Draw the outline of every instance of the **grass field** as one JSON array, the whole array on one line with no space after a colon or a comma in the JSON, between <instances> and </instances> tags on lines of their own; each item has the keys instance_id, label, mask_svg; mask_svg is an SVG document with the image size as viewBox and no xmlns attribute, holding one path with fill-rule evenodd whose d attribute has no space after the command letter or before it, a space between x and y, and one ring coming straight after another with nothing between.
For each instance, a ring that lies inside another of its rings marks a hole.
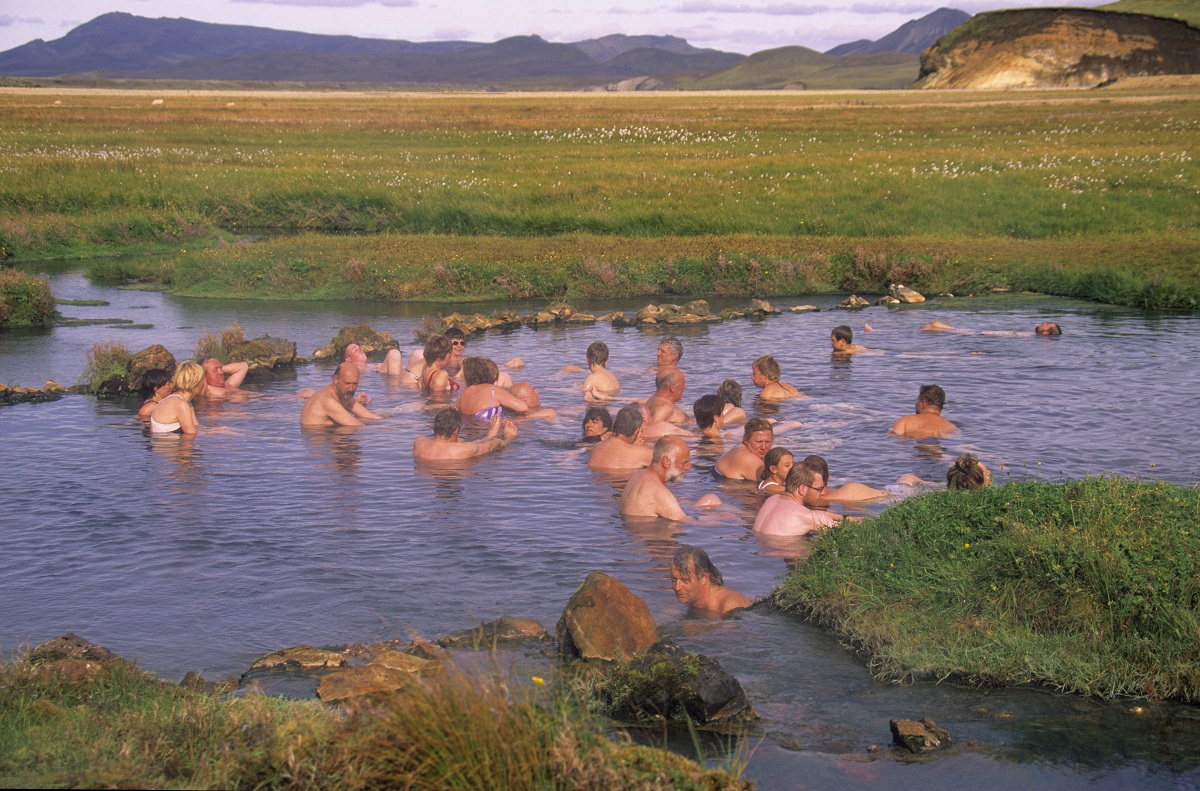
<instances>
[{"instance_id":1,"label":"grass field","mask_svg":"<svg viewBox=\"0 0 1200 791\"><path fill-rule=\"evenodd\" d=\"M617 279L639 267L645 272L689 261L712 271L721 256L759 260L760 249L812 275L721 285L749 293L806 286L844 287L821 261L884 249L926 271L958 260L941 278L950 284L981 268L1007 273L1048 264L1077 275L1102 270L1135 281L1133 291L1169 291L1164 307L1194 307L1200 266L1200 170L1193 158L1200 142L1200 89L1153 92L911 92L606 95L448 95L54 91L9 89L0 93L0 146L5 170L0 186L0 247L19 260L157 248L181 257L164 260L166 286L202 292L310 296L314 287L285 283L272 292L271 259L286 255L300 271L330 261L319 290L334 286L381 298L451 296L413 262L453 268L462 262L548 269L555 283L506 290L569 292L575 275L550 256L556 245L575 248L577 265L621 251ZM194 256L219 236L261 230L392 235L348 242L326 234L278 242L260 251L235 244ZM260 284L204 277L198 270L246 266L256 259ZM653 291L660 277L627 276L629 294ZM343 268L384 275L337 286ZM493 296L507 291L491 279L481 293L452 296ZM711 272L696 282L722 280Z\"/></svg>"}]
</instances>

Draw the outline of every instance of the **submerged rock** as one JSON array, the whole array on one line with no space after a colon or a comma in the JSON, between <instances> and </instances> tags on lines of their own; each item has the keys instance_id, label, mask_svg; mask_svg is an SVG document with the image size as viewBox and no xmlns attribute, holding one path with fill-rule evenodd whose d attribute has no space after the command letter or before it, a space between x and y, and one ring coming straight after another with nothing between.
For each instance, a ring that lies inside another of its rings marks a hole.
<instances>
[{"instance_id":1,"label":"submerged rock","mask_svg":"<svg viewBox=\"0 0 1200 791\"><path fill-rule=\"evenodd\" d=\"M910 304L924 302L926 298L918 292L902 284L891 284L889 287L889 296L903 303Z\"/></svg>"},{"instance_id":2,"label":"submerged rock","mask_svg":"<svg viewBox=\"0 0 1200 791\"><path fill-rule=\"evenodd\" d=\"M371 664L363 667L340 670L323 677L318 685L317 694L322 701L336 701L368 695L392 693L404 688L416 680L416 674L403 670L375 664Z\"/></svg>"},{"instance_id":3,"label":"submerged rock","mask_svg":"<svg viewBox=\"0 0 1200 791\"><path fill-rule=\"evenodd\" d=\"M868 306L869 305L868 301L853 294L838 304L836 308L848 310L857 310Z\"/></svg>"},{"instance_id":4,"label":"submerged rock","mask_svg":"<svg viewBox=\"0 0 1200 791\"><path fill-rule=\"evenodd\" d=\"M907 720L891 720L889 724L895 744L915 754L932 751L949 745L952 741L949 732L939 727L930 717L924 717L921 721Z\"/></svg>"},{"instance_id":5,"label":"submerged rock","mask_svg":"<svg viewBox=\"0 0 1200 791\"><path fill-rule=\"evenodd\" d=\"M311 669L343 666L346 661L344 653L303 645L294 647L282 649L260 658L251 665L251 670L279 668L290 668Z\"/></svg>"},{"instance_id":6,"label":"submerged rock","mask_svg":"<svg viewBox=\"0 0 1200 791\"><path fill-rule=\"evenodd\" d=\"M494 621L482 624L477 627L437 638L434 643L443 648L456 647L487 648L497 644L528 640L541 641L550 638L547 629L539 622L533 619L502 616Z\"/></svg>"},{"instance_id":7,"label":"submerged rock","mask_svg":"<svg viewBox=\"0 0 1200 791\"><path fill-rule=\"evenodd\" d=\"M781 313L782 311L773 307L768 301L760 299L751 299L747 313L754 315L776 315Z\"/></svg>"},{"instance_id":8,"label":"submerged rock","mask_svg":"<svg viewBox=\"0 0 1200 791\"><path fill-rule=\"evenodd\" d=\"M900 300L890 295L884 295L875 301L874 305L881 306L888 306L898 304L902 304Z\"/></svg>"},{"instance_id":9,"label":"submerged rock","mask_svg":"<svg viewBox=\"0 0 1200 791\"><path fill-rule=\"evenodd\" d=\"M613 660L619 657L631 657L648 649L657 640L657 627L647 604L614 578L601 571L592 571L570 599L556 627L560 651L564 656L591 659Z\"/></svg>"},{"instance_id":10,"label":"submerged rock","mask_svg":"<svg viewBox=\"0 0 1200 791\"><path fill-rule=\"evenodd\" d=\"M710 307L708 302L702 299L698 299L690 302L683 306L682 312L701 317L710 315Z\"/></svg>"},{"instance_id":11,"label":"submerged rock","mask_svg":"<svg viewBox=\"0 0 1200 791\"><path fill-rule=\"evenodd\" d=\"M43 388L16 387L0 384L0 405L12 405L22 403L39 403L59 400L64 395L71 391L55 382L48 379Z\"/></svg>"},{"instance_id":12,"label":"submerged rock","mask_svg":"<svg viewBox=\"0 0 1200 791\"><path fill-rule=\"evenodd\" d=\"M821 310L818 306L807 304L805 305L800 305L789 308L789 312L812 312Z\"/></svg>"}]
</instances>

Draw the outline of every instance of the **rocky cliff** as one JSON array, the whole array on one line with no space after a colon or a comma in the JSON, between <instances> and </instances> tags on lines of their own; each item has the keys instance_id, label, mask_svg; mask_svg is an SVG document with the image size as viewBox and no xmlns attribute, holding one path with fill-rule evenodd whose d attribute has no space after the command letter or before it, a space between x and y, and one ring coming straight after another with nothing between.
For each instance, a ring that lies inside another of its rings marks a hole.
<instances>
[{"instance_id":1,"label":"rocky cliff","mask_svg":"<svg viewBox=\"0 0 1200 791\"><path fill-rule=\"evenodd\" d=\"M982 13L939 40L922 54L920 77L916 85L922 88L998 89L1070 87L1093 87L1128 77L1170 74L1200 74L1200 31L1183 22L1154 16L1073 8L1045 8Z\"/></svg>"}]
</instances>

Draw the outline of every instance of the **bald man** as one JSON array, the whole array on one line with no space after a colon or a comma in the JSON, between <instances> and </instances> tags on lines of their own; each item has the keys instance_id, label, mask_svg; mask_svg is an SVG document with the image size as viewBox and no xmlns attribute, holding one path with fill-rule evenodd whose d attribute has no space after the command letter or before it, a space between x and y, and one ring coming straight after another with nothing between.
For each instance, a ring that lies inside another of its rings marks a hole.
<instances>
[{"instance_id":1,"label":"bald man","mask_svg":"<svg viewBox=\"0 0 1200 791\"><path fill-rule=\"evenodd\" d=\"M665 483L680 480L690 467L690 450L684 440L674 436L661 437L655 444L649 467L634 473L629 480L620 500L619 511L623 516L640 517L660 517L676 521L688 519L677 499L667 487Z\"/></svg>"},{"instance_id":2,"label":"bald man","mask_svg":"<svg viewBox=\"0 0 1200 791\"><path fill-rule=\"evenodd\" d=\"M305 403L300 416L300 422L303 427L362 426L366 420L379 420L382 416L372 412L355 398L361 372L353 362L342 362L336 370L332 382L314 393Z\"/></svg>"}]
</instances>

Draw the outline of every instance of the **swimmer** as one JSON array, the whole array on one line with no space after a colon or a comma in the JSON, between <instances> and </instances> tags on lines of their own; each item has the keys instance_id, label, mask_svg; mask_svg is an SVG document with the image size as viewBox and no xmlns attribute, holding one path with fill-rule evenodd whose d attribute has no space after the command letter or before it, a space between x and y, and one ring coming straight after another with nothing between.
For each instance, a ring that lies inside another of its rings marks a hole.
<instances>
[{"instance_id":1,"label":"swimmer","mask_svg":"<svg viewBox=\"0 0 1200 791\"><path fill-rule=\"evenodd\" d=\"M415 439L413 445L414 460L424 461L450 461L470 459L496 451L504 447L517 436L517 426L510 421L502 421L498 415L492 418L487 436L482 440L474 442L463 441L459 437L462 421L462 414L454 408L447 408L439 411L434 417L432 438L420 436Z\"/></svg>"},{"instance_id":2,"label":"swimmer","mask_svg":"<svg viewBox=\"0 0 1200 791\"><path fill-rule=\"evenodd\" d=\"M453 393L461 389L459 383L452 379L446 368L452 352L452 341L444 335L432 335L426 341L423 352L425 363L419 381L422 391L430 394L443 393Z\"/></svg>"},{"instance_id":3,"label":"swimmer","mask_svg":"<svg viewBox=\"0 0 1200 791\"><path fill-rule=\"evenodd\" d=\"M723 454L718 460L714 469L723 477L734 480L759 481L764 465L763 459L773 444L774 433L771 425L766 419L754 418L747 422L744 429L743 440L739 445Z\"/></svg>"},{"instance_id":4,"label":"swimmer","mask_svg":"<svg viewBox=\"0 0 1200 791\"><path fill-rule=\"evenodd\" d=\"M588 465L592 469L635 469L649 466L653 454L651 449L641 444L643 421L642 413L639 405L631 404L621 409L612 423L612 432L610 436L600 441L592 450Z\"/></svg>"},{"instance_id":5,"label":"swimmer","mask_svg":"<svg viewBox=\"0 0 1200 791\"><path fill-rule=\"evenodd\" d=\"M800 463L808 467L818 474L825 485L821 488L818 506L825 507L831 502L859 502L887 496L889 492L871 487L855 482L847 483L837 489L829 489L828 484L830 477L829 468L825 459L818 455L808 455Z\"/></svg>"},{"instance_id":6,"label":"swimmer","mask_svg":"<svg viewBox=\"0 0 1200 791\"><path fill-rule=\"evenodd\" d=\"M909 439L918 439L944 436L958 429L955 425L940 415L945 401L945 391L938 385L924 385L920 389L915 408L915 414L903 417L897 420L890 429L890 433Z\"/></svg>"},{"instance_id":7,"label":"swimmer","mask_svg":"<svg viewBox=\"0 0 1200 791\"><path fill-rule=\"evenodd\" d=\"M136 414L140 417L148 418L157 406L173 390L172 375L166 369L154 368L146 370L142 375L140 390L145 400Z\"/></svg>"},{"instance_id":8,"label":"swimmer","mask_svg":"<svg viewBox=\"0 0 1200 791\"><path fill-rule=\"evenodd\" d=\"M1044 322L1036 327L1035 332L1037 335L1052 336L1058 336L1062 334L1062 331L1059 325L1053 322Z\"/></svg>"},{"instance_id":9,"label":"swimmer","mask_svg":"<svg viewBox=\"0 0 1200 791\"><path fill-rule=\"evenodd\" d=\"M681 378L681 393L686 387L686 378L679 367L678 363L683 353L683 345L676 337L668 337L660 342L656 354L656 379L667 372L677 372Z\"/></svg>"},{"instance_id":10,"label":"swimmer","mask_svg":"<svg viewBox=\"0 0 1200 791\"><path fill-rule=\"evenodd\" d=\"M489 359L471 356L463 359L462 370L466 386L455 407L464 415L472 415L480 420L489 421L494 417L503 414L504 408L519 413L529 412L530 407L528 403L512 394L509 390L497 385L498 369L495 363Z\"/></svg>"},{"instance_id":11,"label":"swimmer","mask_svg":"<svg viewBox=\"0 0 1200 791\"><path fill-rule=\"evenodd\" d=\"M557 417L557 413L554 409L541 407L540 393L530 382L516 382L509 390L512 396L526 403L529 409L521 416L530 419L545 419Z\"/></svg>"},{"instance_id":12,"label":"swimmer","mask_svg":"<svg viewBox=\"0 0 1200 791\"><path fill-rule=\"evenodd\" d=\"M626 485L619 503L619 511L623 516L638 517L659 517L675 521L688 520L677 499L667 487L666 483L680 480L690 467L690 450L685 442L677 437L662 437L655 443L649 468L635 472Z\"/></svg>"},{"instance_id":13,"label":"swimmer","mask_svg":"<svg viewBox=\"0 0 1200 791\"><path fill-rule=\"evenodd\" d=\"M723 426L730 426L744 423L748 417L742 407L742 387L736 380L725 379L717 390L717 394L725 404L722 414L722 419Z\"/></svg>"},{"instance_id":14,"label":"swimmer","mask_svg":"<svg viewBox=\"0 0 1200 791\"><path fill-rule=\"evenodd\" d=\"M834 328L831 334L831 344L833 349L833 353L837 355L848 355L868 351L867 348L853 343L853 330L847 325L841 325Z\"/></svg>"},{"instance_id":15,"label":"swimmer","mask_svg":"<svg viewBox=\"0 0 1200 791\"><path fill-rule=\"evenodd\" d=\"M684 388L684 379L682 373L677 370L667 370L656 377L656 393L645 402L650 415L650 423L666 422L676 425L685 425L688 421L687 415L675 405L682 396Z\"/></svg>"},{"instance_id":16,"label":"swimmer","mask_svg":"<svg viewBox=\"0 0 1200 791\"><path fill-rule=\"evenodd\" d=\"M809 398L793 386L780 381L781 370L778 362L770 355L765 355L752 362L752 382L761 389L759 396L762 400L773 402L797 398Z\"/></svg>"},{"instance_id":17,"label":"swimmer","mask_svg":"<svg viewBox=\"0 0 1200 791\"><path fill-rule=\"evenodd\" d=\"M459 378L463 359L464 359L466 338L465 333L456 326L450 326L442 333L451 343L451 354L445 366L446 371L451 377Z\"/></svg>"},{"instance_id":18,"label":"swimmer","mask_svg":"<svg viewBox=\"0 0 1200 791\"><path fill-rule=\"evenodd\" d=\"M362 373L369 370L382 372L387 375L401 375L404 370L402 363L402 355L400 351L394 348L388 349L383 363L373 364L368 363L368 355L358 343L351 343L345 348L342 361L354 363Z\"/></svg>"},{"instance_id":19,"label":"swimmer","mask_svg":"<svg viewBox=\"0 0 1200 791\"><path fill-rule=\"evenodd\" d=\"M620 393L620 385L618 380L606 367L609 356L608 346L602 341L596 341L589 345L586 352L586 359L590 372L583 384L582 388L585 398L595 400L610 400Z\"/></svg>"},{"instance_id":20,"label":"swimmer","mask_svg":"<svg viewBox=\"0 0 1200 791\"><path fill-rule=\"evenodd\" d=\"M714 394L707 394L698 399L693 406L693 412L701 437L714 438L723 438L723 417L722 413L725 406L720 397Z\"/></svg>"},{"instance_id":21,"label":"swimmer","mask_svg":"<svg viewBox=\"0 0 1200 791\"><path fill-rule=\"evenodd\" d=\"M760 534L778 536L798 536L836 525L842 520L841 516L816 509L819 503L820 491L826 487L823 476L802 464L795 464L786 478L785 493L771 496L762 506L756 518L753 529Z\"/></svg>"},{"instance_id":22,"label":"swimmer","mask_svg":"<svg viewBox=\"0 0 1200 791\"><path fill-rule=\"evenodd\" d=\"M590 443L596 443L608 439L611 435L613 424L613 419L607 409L598 406L589 408L584 414L582 423L583 441Z\"/></svg>"},{"instance_id":23,"label":"swimmer","mask_svg":"<svg viewBox=\"0 0 1200 791\"><path fill-rule=\"evenodd\" d=\"M337 367L330 383L314 393L305 403L300 416L300 424L304 427L351 426L362 426L365 420L382 420L382 416L372 412L355 397L359 382L360 374L357 366L350 362L343 362Z\"/></svg>"},{"instance_id":24,"label":"swimmer","mask_svg":"<svg viewBox=\"0 0 1200 791\"><path fill-rule=\"evenodd\" d=\"M777 446L771 448L763 458L763 469L759 476L758 491L765 495L783 494L786 490L786 478L794 464L794 455L785 448Z\"/></svg>"},{"instance_id":25,"label":"swimmer","mask_svg":"<svg viewBox=\"0 0 1200 791\"><path fill-rule=\"evenodd\" d=\"M150 431L155 434L178 433L188 435L197 434L198 426L192 402L196 396L204 392L206 385L204 368L192 362L184 362L178 366L172 378L173 392L165 396L150 414Z\"/></svg>"},{"instance_id":26,"label":"swimmer","mask_svg":"<svg viewBox=\"0 0 1200 791\"><path fill-rule=\"evenodd\" d=\"M705 551L696 547L681 545L672 558L671 577L672 587L679 601L695 609L724 615L733 610L749 607L752 603L748 597L725 586L722 576Z\"/></svg>"},{"instance_id":27,"label":"swimmer","mask_svg":"<svg viewBox=\"0 0 1200 791\"><path fill-rule=\"evenodd\" d=\"M961 332L958 328L936 319L919 328L920 331Z\"/></svg>"},{"instance_id":28,"label":"swimmer","mask_svg":"<svg viewBox=\"0 0 1200 791\"><path fill-rule=\"evenodd\" d=\"M947 489L960 489L973 490L983 488L991 485L991 473L973 454L965 454L956 459L954 465L947 471Z\"/></svg>"},{"instance_id":29,"label":"swimmer","mask_svg":"<svg viewBox=\"0 0 1200 791\"><path fill-rule=\"evenodd\" d=\"M232 395L236 391L241 390L240 386L248 373L249 365L245 362L236 362L223 365L217 358L210 356L203 359L201 363L203 367L207 386L203 395L216 398Z\"/></svg>"}]
</instances>

